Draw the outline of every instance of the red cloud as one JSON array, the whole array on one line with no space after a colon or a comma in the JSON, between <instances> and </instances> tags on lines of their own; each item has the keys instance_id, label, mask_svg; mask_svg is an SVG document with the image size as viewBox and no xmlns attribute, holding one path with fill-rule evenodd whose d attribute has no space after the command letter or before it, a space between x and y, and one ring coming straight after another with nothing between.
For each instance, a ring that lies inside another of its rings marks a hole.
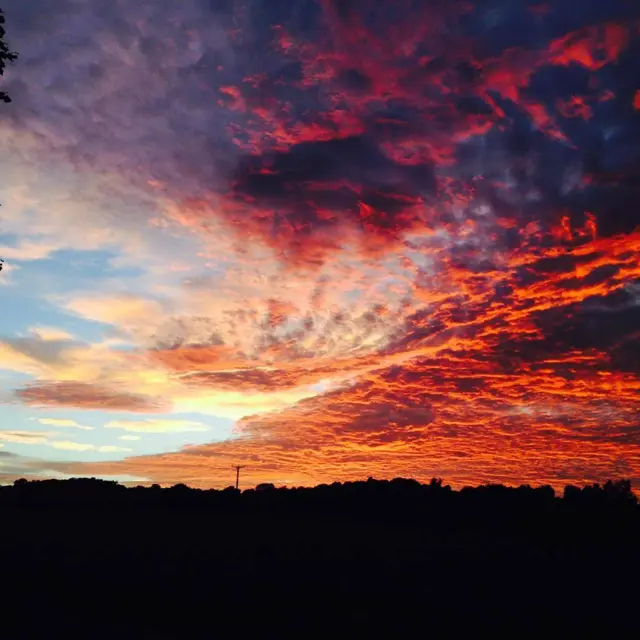
<instances>
[{"instance_id":1,"label":"red cloud","mask_svg":"<svg viewBox=\"0 0 640 640\"><path fill-rule=\"evenodd\" d=\"M551 54L551 62L560 65L578 64L592 71L596 71L611 63L616 61L627 47L630 39L630 30L627 26L618 24L608 24L601 27L591 27L575 32L570 33L552 43L549 50Z\"/></svg>"},{"instance_id":2,"label":"red cloud","mask_svg":"<svg viewBox=\"0 0 640 640\"><path fill-rule=\"evenodd\" d=\"M551 67L581 67L594 74L626 53L633 34L630 26L615 22L584 27L537 47L507 47L495 54L482 53L487 48L458 27L461 17L473 12L474 7L463 3L395 3L392 10L386 3L365 3L356 11L329 0L322 2L324 28L315 39L301 39L282 25L274 25L272 47L288 63L301 65L298 79L263 72L247 73L240 84L221 87L222 104L247 115L230 126L234 143L246 153L226 191L216 194L214 207L207 204L207 197L183 202L180 220L198 226L209 217L223 217L240 238L257 237L276 249L282 258L294 266L319 266L347 244L375 256L400 243L407 232L425 232L441 227L453 208L473 202L477 185L454 176L460 167L456 154L459 145L492 132L509 130L514 108L548 137L572 148L574 144L557 117L591 119L599 94L558 97L554 107L533 94L531 81L540 70ZM447 181L454 179L458 192L450 202ZM485 177L485 188L501 188L500 181ZM309 106L304 110L296 109L294 96Z\"/></svg>"},{"instance_id":3,"label":"red cloud","mask_svg":"<svg viewBox=\"0 0 640 640\"><path fill-rule=\"evenodd\" d=\"M17 397L27 405L55 407L71 407L83 409L109 411L154 412L162 412L170 409L169 403L160 399L116 390L89 383L73 382L60 382L58 383L49 383L37 384L21 389L16 392Z\"/></svg>"}]
</instances>

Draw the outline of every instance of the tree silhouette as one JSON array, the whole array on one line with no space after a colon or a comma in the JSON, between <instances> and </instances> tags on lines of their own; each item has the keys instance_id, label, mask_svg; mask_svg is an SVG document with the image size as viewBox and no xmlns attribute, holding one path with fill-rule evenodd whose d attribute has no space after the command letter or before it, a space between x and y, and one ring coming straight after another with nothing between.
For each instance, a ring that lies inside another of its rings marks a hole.
<instances>
[{"instance_id":1,"label":"tree silhouette","mask_svg":"<svg viewBox=\"0 0 640 640\"><path fill-rule=\"evenodd\" d=\"M0 8L0 76L4 75L4 71L7 63L15 61L18 57L17 53L11 51L8 45L5 41L5 36L6 32L4 27L5 21L4 12ZM11 102L11 99L7 93L3 91L0 91L0 101L7 103ZM4 260L0 258L0 271L2 271L4 264Z\"/></svg>"},{"instance_id":2,"label":"tree silhouette","mask_svg":"<svg viewBox=\"0 0 640 640\"><path fill-rule=\"evenodd\" d=\"M4 13L0 8L0 75L4 75L4 71L7 63L15 61L18 57L16 53L11 51L8 45L5 41L5 30L4 26L5 20ZM0 90L0 100L6 103L11 102L10 96L4 92Z\"/></svg>"}]
</instances>

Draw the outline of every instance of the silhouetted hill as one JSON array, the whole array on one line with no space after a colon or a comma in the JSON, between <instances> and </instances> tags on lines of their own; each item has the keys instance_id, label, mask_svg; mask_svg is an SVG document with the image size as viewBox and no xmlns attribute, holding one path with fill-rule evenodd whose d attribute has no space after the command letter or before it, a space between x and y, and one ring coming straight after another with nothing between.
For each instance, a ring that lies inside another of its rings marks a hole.
<instances>
[{"instance_id":1,"label":"silhouetted hill","mask_svg":"<svg viewBox=\"0 0 640 640\"><path fill-rule=\"evenodd\" d=\"M448 637L476 636L488 630L513 637L566 632L629 637L636 631L637 576L640 565L640 511L628 481L581 488L567 487L560 498L549 488L485 486L454 491L437 479L425 486L413 480L369 481L290 489L262 486L257 490L195 490L182 485L126 488L113 482L85 479L20 482L0 489L0 534L3 622L9 638L34 637L36 633L77 633L84 637L213 637L259 633L263 637L299 636Z\"/></svg>"}]
</instances>

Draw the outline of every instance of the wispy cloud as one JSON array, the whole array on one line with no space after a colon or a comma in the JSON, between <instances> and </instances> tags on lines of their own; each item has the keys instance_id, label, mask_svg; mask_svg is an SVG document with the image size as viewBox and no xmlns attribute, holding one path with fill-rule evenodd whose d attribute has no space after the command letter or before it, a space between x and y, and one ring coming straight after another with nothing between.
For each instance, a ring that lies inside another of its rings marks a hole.
<instances>
[{"instance_id":1,"label":"wispy cloud","mask_svg":"<svg viewBox=\"0 0 640 640\"><path fill-rule=\"evenodd\" d=\"M96 429L93 427L82 425L73 420L68 419L48 418L38 418L37 421L43 425L56 427L63 428L71 428L83 430L88 431Z\"/></svg>"},{"instance_id":2,"label":"wispy cloud","mask_svg":"<svg viewBox=\"0 0 640 640\"><path fill-rule=\"evenodd\" d=\"M201 422L184 420L162 419L148 419L139 421L133 420L116 420L107 422L104 426L109 429L120 429L137 433L175 433L188 432L207 431L208 427Z\"/></svg>"},{"instance_id":3,"label":"wispy cloud","mask_svg":"<svg viewBox=\"0 0 640 640\"><path fill-rule=\"evenodd\" d=\"M50 257L52 253L56 251L58 247L50 243L30 241L22 239L17 246L0 246L0 254L5 260L22 261L33 261L46 259Z\"/></svg>"},{"instance_id":4,"label":"wispy cloud","mask_svg":"<svg viewBox=\"0 0 640 640\"><path fill-rule=\"evenodd\" d=\"M35 431L15 430L0 430L0 440L5 442L21 444L43 444L48 442L49 438L56 434L52 432Z\"/></svg>"},{"instance_id":5,"label":"wispy cloud","mask_svg":"<svg viewBox=\"0 0 640 640\"><path fill-rule=\"evenodd\" d=\"M32 445L42 445L56 449L62 450L84 452L90 451L104 453L117 453L130 452L131 449L113 445L97 445L93 443L82 443L73 441L56 439L57 432L27 431L29 430L0 430L0 441L13 444Z\"/></svg>"},{"instance_id":6,"label":"wispy cloud","mask_svg":"<svg viewBox=\"0 0 640 640\"><path fill-rule=\"evenodd\" d=\"M53 448L58 449L81 452L90 451L94 451L102 453L119 453L132 451L131 449L112 445L101 445L99 446L88 443L81 443L70 441L55 440L47 444Z\"/></svg>"}]
</instances>

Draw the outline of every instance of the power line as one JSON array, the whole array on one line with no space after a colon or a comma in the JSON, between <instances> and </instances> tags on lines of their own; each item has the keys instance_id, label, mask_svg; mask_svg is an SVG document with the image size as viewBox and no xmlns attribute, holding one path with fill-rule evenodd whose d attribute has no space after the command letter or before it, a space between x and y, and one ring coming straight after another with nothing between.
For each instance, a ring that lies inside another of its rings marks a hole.
<instances>
[{"instance_id":1,"label":"power line","mask_svg":"<svg viewBox=\"0 0 640 640\"><path fill-rule=\"evenodd\" d=\"M239 483L240 469L244 468L244 466L242 465L236 465L231 468L237 469L236 470L236 483L235 487L237 491L239 488Z\"/></svg>"}]
</instances>

